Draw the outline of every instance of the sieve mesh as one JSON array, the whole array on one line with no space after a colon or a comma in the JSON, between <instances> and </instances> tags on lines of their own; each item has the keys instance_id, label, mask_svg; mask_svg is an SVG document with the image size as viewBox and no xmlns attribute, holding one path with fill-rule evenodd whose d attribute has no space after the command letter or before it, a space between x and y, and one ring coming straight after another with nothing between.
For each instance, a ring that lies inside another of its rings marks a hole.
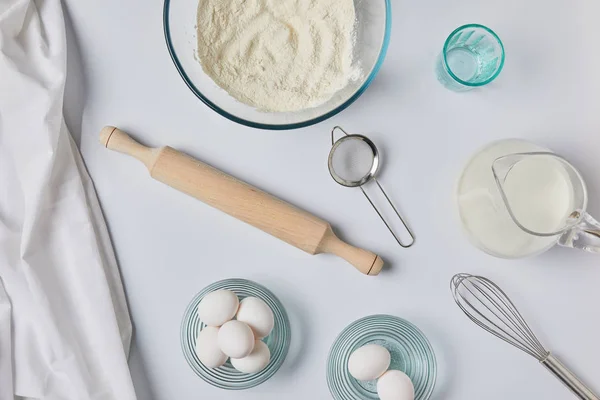
<instances>
[{"instance_id":1,"label":"sieve mesh","mask_svg":"<svg viewBox=\"0 0 600 400\"><path fill-rule=\"evenodd\" d=\"M370 174L374 161L374 154L370 146L364 141L358 138L349 137L337 145L333 152L331 160L331 168L333 173L343 180L351 182L359 182Z\"/></svg>"}]
</instances>

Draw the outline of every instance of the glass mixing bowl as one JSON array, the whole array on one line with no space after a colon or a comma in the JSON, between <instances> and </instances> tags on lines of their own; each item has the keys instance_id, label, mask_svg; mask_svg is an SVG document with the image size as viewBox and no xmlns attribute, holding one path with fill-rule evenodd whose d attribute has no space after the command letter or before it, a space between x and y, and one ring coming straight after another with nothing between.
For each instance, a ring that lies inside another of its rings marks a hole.
<instances>
[{"instance_id":1,"label":"glass mixing bowl","mask_svg":"<svg viewBox=\"0 0 600 400\"><path fill-rule=\"evenodd\" d=\"M400 318L388 315L371 315L358 320L347 326L336 339L330 351L327 363L327 381L332 397L336 400L379 400L376 389L377 381L360 382L352 377L348 370L348 361L352 353L359 348L368 344L377 344L383 346L390 352L391 358L390 369L403 371L412 380L415 391L415 400L428 400L433 392L436 380L437 370L434 352L429 342L420 330L408 321Z\"/></svg>"},{"instance_id":2,"label":"glass mixing bowl","mask_svg":"<svg viewBox=\"0 0 600 400\"><path fill-rule=\"evenodd\" d=\"M195 373L209 384L223 389L240 390L252 388L264 382L273 376L282 365L288 353L291 337L291 329L286 311L274 294L264 287L254 282L243 279L227 279L209 285L194 297L185 311L181 326L181 343L184 356ZM229 360L224 366L213 369L204 366L198 358L195 351L196 341L199 332L206 326L198 317L197 308L204 295L220 289L232 290L241 300L247 297L257 297L266 302L273 312L275 321L273 331L263 340L270 350L271 356L269 364L260 372L253 374L242 373L233 368Z\"/></svg>"},{"instance_id":3,"label":"glass mixing bowl","mask_svg":"<svg viewBox=\"0 0 600 400\"><path fill-rule=\"evenodd\" d=\"M294 112L264 112L239 102L222 89L205 73L196 57L197 41L196 33L198 0L165 0L163 13L164 31L169 52L176 67L185 82L195 95L213 110L235 122L256 128L279 130L300 128L326 120L346 108L364 92L373 80L382 65L388 45L391 27L391 9L390 0L354 0L357 20L356 31L356 43L354 49L354 61L361 66L363 73L360 79L351 82L325 103L316 107Z\"/></svg>"}]
</instances>

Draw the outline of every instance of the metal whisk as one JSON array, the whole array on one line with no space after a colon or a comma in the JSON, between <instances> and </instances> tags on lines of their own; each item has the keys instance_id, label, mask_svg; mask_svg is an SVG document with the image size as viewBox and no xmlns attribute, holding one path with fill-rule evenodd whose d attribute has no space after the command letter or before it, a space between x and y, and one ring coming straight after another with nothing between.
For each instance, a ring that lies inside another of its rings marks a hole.
<instances>
[{"instance_id":1,"label":"metal whisk","mask_svg":"<svg viewBox=\"0 0 600 400\"><path fill-rule=\"evenodd\" d=\"M451 290L456 303L467 316L480 327L537 359L542 364L582 400L600 400L600 399L554 356L544 348L531 329L507 295L495 283L484 277L462 273L454 276L451 281Z\"/></svg>"}]
</instances>

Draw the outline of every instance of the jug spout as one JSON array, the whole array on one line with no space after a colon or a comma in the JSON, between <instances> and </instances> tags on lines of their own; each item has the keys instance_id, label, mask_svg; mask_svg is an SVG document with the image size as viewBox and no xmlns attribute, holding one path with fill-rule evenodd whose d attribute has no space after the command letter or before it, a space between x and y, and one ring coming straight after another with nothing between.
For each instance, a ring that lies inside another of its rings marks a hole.
<instances>
[{"instance_id":1,"label":"jug spout","mask_svg":"<svg viewBox=\"0 0 600 400\"><path fill-rule=\"evenodd\" d=\"M513 166L523 159L532 155L533 154L546 154L553 155L553 153L543 153L539 152L537 153L520 153L510 154L499 157L495 159L492 165L492 170L495 178L498 185L502 185L507 177Z\"/></svg>"}]
</instances>

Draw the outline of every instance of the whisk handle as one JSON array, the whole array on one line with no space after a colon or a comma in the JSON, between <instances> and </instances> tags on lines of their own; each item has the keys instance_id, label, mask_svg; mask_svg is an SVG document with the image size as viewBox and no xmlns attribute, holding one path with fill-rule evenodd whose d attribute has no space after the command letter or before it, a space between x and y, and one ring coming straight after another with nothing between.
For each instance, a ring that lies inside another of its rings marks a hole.
<instances>
[{"instance_id":1,"label":"whisk handle","mask_svg":"<svg viewBox=\"0 0 600 400\"><path fill-rule=\"evenodd\" d=\"M567 387L582 400L600 400L600 398L597 396L566 367L555 357L549 353L548 356L540 362Z\"/></svg>"}]
</instances>

